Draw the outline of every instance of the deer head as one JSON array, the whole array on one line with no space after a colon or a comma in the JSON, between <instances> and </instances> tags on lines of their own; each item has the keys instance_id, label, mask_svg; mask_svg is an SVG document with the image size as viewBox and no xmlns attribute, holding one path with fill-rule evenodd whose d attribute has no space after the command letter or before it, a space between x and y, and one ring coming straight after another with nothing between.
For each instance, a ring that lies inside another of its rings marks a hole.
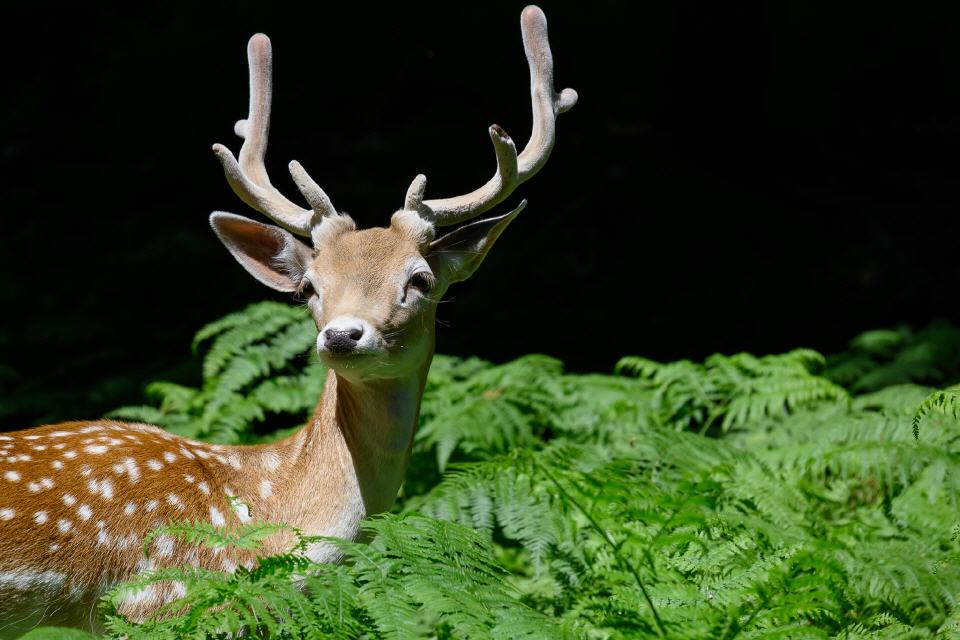
<instances>
[{"instance_id":1,"label":"deer head","mask_svg":"<svg viewBox=\"0 0 960 640\"><path fill-rule=\"evenodd\" d=\"M556 94L553 88L553 66L545 16L537 6L527 6L520 17L523 41L530 71L533 124L530 140L519 154L511 137L496 124L488 128L498 164L494 176L474 192L449 198L424 200L426 177L418 174L408 189L402 207L392 215L389 227L358 230L351 217L338 213L327 195L295 160L289 163L290 174L310 208L299 206L282 195L271 183L264 164L271 106L272 53L269 38L259 33L249 40L250 99L248 119L237 121L235 131L244 141L238 159L222 144L213 145L232 189L245 202L280 226L265 224L229 213L214 212L210 219L214 231L241 265L255 278L273 289L300 294L306 301L319 329L317 351L323 363L349 379L390 378L404 376L432 355L435 305L451 284L468 278L478 267L500 234L525 206L525 201L508 213L478 220L472 220L502 202L520 185L543 167L554 145L556 116L575 105L578 95L570 88ZM451 232L437 237L436 228L460 224ZM296 236L310 238L312 247L299 240Z\"/></svg>"}]
</instances>

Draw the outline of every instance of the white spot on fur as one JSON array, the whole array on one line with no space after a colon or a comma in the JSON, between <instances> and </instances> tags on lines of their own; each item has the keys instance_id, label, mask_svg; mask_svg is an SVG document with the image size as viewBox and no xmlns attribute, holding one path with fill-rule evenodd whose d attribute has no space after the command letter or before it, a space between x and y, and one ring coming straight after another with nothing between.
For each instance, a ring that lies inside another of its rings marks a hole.
<instances>
[{"instance_id":1,"label":"white spot on fur","mask_svg":"<svg viewBox=\"0 0 960 640\"><path fill-rule=\"evenodd\" d=\"M77 512L80 518L85 521L90 519L92 515L92 510L88 505L84 504L78 508Z\"/></svg>"},{"instance_id":2,"label":"white spot on fur","mask_svg":"<svg viewBox=\"0 0 960 640\"><path fill-rule=\"evenodd\" d=\"M176 460L177 456L173 453L171 452L164 452L163 455L164 460L168 463L172 463Z\"/></svg>"},{"instance_id":3,"label":"white spot on fur","mask_svg":"<svg viewBox=\"0 0 960 640\"><path fill-rule=\"evenodd\" d=\"M133 458L127 457L124 461L124 465L126 469L130 479L131 483L136 483L139 479L140 475L140 471L138 466Z\"/></svg>"},{"instance_id":4,"label":"white spot on fur","mask_svg":"<svg viewBox=\"0 0 960 640\"><path fill-rule=\"evenodd\" d=\"M114 493L114 489L111 480L107 478L102 480L92 479L88 481L88 490L95 495L100 495L107 500L112 500Z\"/></svg>"},{"instance_id":5,"label":"white spot on fur","mask_svg":"<svg viewBox=\"0 0 960 640\"><path fill-rule=\"evenodd\" d=\"M55 431L48 434L48 437L53 438L64 437L74 435L73 432L63 431Z\"/></svg>"},{"instance_id":6,"label":"white spot on fur","mask_svg":"<svg viewBox=\"0 0 960 640\"><path fill-rule=\"evenodd\" d=\"M163 464L157 460L152 459L147 460L146 464L151 470L158 471L163 468Z\"/></svg>"},{"instance_id":7,"label":"white spot on fur","mask_svg":"<svg viewBox=\"0 0 960 640\"><path fill-rule=\"evenodd\" d=\"M73 506L76 502L76 498L71 494L65 494L62 498L63 502L68 506Z\"/></svg>"},{"instance_id":8,"label":"white spot on fur","mask_svg":"<svg viewBox=\"0 0 960 640\"><path fill-rule=\"evenodd\" d=\"M44 524L48 519L48 515L46 511L39 511L34 514L33 519L34 522L39 525Z\"/></svg>"},{"instance_id":9,"label":"white spot on fur","mask_svg":"<svg viewBox=\"0 0 960 640\"><path fill-rule=\"evenodd\" d=\"M238 500L234 500L231 504L234 511L241 523L246 523L250 522L252 518L249 509L248 505Z\"/></svg>"},{"instance_id":10,"label":"white spot on fur","mask_svg":"<svg viewBox=\"0 0 960 640\"><path fill-rule=\"evenodd\" d=\"M84 451L91 454L98 455L102 454L108 451L109 447L105 445L92 445L84 447Z\"/></svg>"},{"instance_id":11,"label":"white spot on fur","mask_svg":"<svg viewBox=\"0 0 960 640\"><path fill-rule=\"evenodd\" d=\"M65 533L69 532L72 527L72 522L68 520L64 519L60 519L57 524L58 529L61 533Z\"/></svg>"},{"instance_id":12,"label":"white spot on fur","mask_svg":"<svg viewBox=\"0 0 960 640\"><path fill-rule=\"evenodd\" d=\"M204 494L209 495L210 495L210 490L209 486L206 481L201 481L197 486Z\"/></svg>"},{"instance_id":13,"label":"white spot on fur","mask_svg":"<svg viewBox=\"0 0 960 640\"><path fill-rule=\"evenodd\" d=\"M193 475L189 474L184 474L184 478L187 483L192 484L195 482L195 478Z\"/></svg>"},{"instance_id":14,"label":"white spot on fur","mask_svg":"<svg viewBox=\"0 0 960 640\"><path fill-rule=\"evenodd\" d=\"M64 468L64 464L61 460L55 460L51 462L51 466L56 470L60 470Z\"/></svg>"},{"instance_id":15,"label":"white spot on fur","mask_svg":"<svg viewBox=\"0 0 960 640\"><path fill-rule=\"evenodd\" d=\"M125 515L130 516L134 514L136 510L136 504L132 501L126 503L124 510Z\"/></svg>"},{"instance_id":16,"label":"white spot on fur","mask_svg":"<svg viewBox=\"0 0 960 640\"><path fill-rule=\"evenodd\" d=\"M179 510L183 510L184 506L181 500L176 494L171 493L166 496L166 501L172 506Z\"/></svg>"},{"instance_id":17,"label":"white spot on fur","mask_svg":"<svg viewBox=\"0 0 960 640\"><path fill-rule=\"evenodd\" d=\"M269 498L272 494L272 482L268 480L263 480L260 484L259 491L261 498L265 499Z\"/></svg>"},{"instance_id":18,"label":"white spot on fur","mask_svg":"<svg viewBox=\"0 0 960 640\"><path fill-rule=\"evenodd\" d=\"M4 478L8 481L13 482L17 482L21 479L21 475L15 471L8 471L4 473Z\"/></svg>"},{"instance_id":19,"label":"white spot on fur","mask_svg":"<svg viewBox=\"0 0 960 640\"><path fill-rule=\"evenodd\" d=\"M68 459L72 459L76 457L76 452L71 450L72 451L67 451L63 453L63 457Z\"/></svg>"},{"instance_id":20,"label":"white spot on fur","mask_svg":"<svg viewBox=\"0 0 960 640\"><path fill-rule=\"evenodd\" d=\"M58 543L54 543L49 546L49 551L51 552L55 552L59 550L60 549L60 545Z\"/></svg>"},{"instance_id":21,"label":"white spot on fur","mask_svg":"<svg viewBox=\"0 0 960 640\"><path fill-rule=\"evenodd\" d=\"M228 463L232 468L239 469L241 468L241 463L239 455L235 454L231 454L227 457Z\"/></svg>"},{"instance_id":22,"label":"white spot on fur","mask_svg":"<svg viewBox=\"0 0 960 640\"><path fill-rule=\"evenodd\" d=\"M44 489L49 489L54 488L55 484L52 479L48 477L40 478L40 483Z\"/></svg>"},{"instance_id":23,"label":"white spot on fur","mask_svg":"<svg viewBox=\"0 0 960 640\"><path fill-rule=\"evenodd\" d=\"M11 587L15 590L24 591L58 591L64 586L65 575L59 572L49 571L38 572L27 570L18 570L14 571L0 571L0 587Z\"/></svg>"},{"instance_id":24,"label":"white spot on fur","mask_svg":"<svg viewBox=\"0 0 960 640\"><path fill-rule=\"evenodd\" d=\"M58 450L62 450L63 449L67 446L66 443L59 443L53 445L53 448Z\"/></svg>"},{"instance_id":25,"label":"white spot on fur","mask_svg":"<svg viewBox=\"0 0 960 640\"><path fill-rule=\"evenodd\" d=\"M36 451L43 451L47 449L47 445L34 445L30 448Z\"/></svg>"},{"instance_id":26,"label":"white spot on fur","mask_svg":"<svg viewBox=\"0 0 960 640\"><path fill-rule=\"evenodd\" d=\"M0 440L5 441L10 441L14 440L14 438L9 436L0 436ZM29 437L31 436L26 436Z\"/></svg>"},{"instance_id":27,"label":"white spot on fur","mask_svg":"<svg viewBox=\"0 0 960 640\"><path fill-rule=\"evenodd\" d=\"M172 555L174 544L173 539L168 536L162 535L155 540L155 544L157 552L157 556L163 558Z\"/></svg>"},{"instance_id":28,"label":"white spot on fur","mask_svg":"<svg viewBox=\"0 0 960 640\"><path fill-rule=\"evenodd\" d=\"M273 451L265 451L262 455L261 461L263 466L268 470L272 471L277 469L280 465L281 460L278 454Z\"/></svg>"},{"instance_id":29,"label":"white spot on fur","mask_svg":"<svg viewBox=\"0 0 960 640\"><path fill-rule=\"evenodd\" d=\"M98 425L88 426L80 429L79 433L84 434L92 433L96 432L103 431L103 427Z\"/></svg>"},{"instance_id":30,"label":"white spot on fur","mask_svg":"<svg viewBox=\"0 0 960 640\"><path fill-rule=\"evenodd\" d=\"M13 518L16 513L14 509L10 508L0 508L0 520L9 520Z\"/></svg>"},{"instance_id":31,"label":"white spot on fur","mask_svg":"<svg viewBox=\"0 0 960 640\"><path fill-rule=\"evenodd\" d=\"M146 507L145 506L147 512L152 512L156 509L158 505L158 501L156 500L149 500L151 501L147 502Z\"/></svg>"},{"instance_id":32,"label":"white spot on fur","mask_svg":"<svg viewBox=\"0 0 960 640\"><path fill-rule=\"evenodd\" d=\"M154 586L151 585L141 590L133 592L126 596L122 601L121 606L125 606L134 607L148 603L153 603L157 598L157 592Z\"/></svg>"},{"instance_id":33,"label":"white spot on fur","mask_svg":"<svg viewBox=\"0 0 960 640\"><path fill-rule=\"evenodd\" d=\"M228 558L224 558L222 562L223 569L228 573L233 573L236 569L236 565L233 561Z\"/></svg>"},{"instance_id":34,"label":"white spot on fur","mask_svg":"<svg viewBox=\"0 0 960 640\"><path fill-rule=\"evenodd\" d=\"M185 457L189 459L195 459L195 456L189 451L183 447L180 447L179 452Z\"/></svg>"},{"instance_id":35,"label":"white spot on fur","mask_svg":"<svg viewBox=\"0 0 960 640\"><path fill-rule=\"evenodd\" d=\"M116 547L121 550L124 550L137 543L137 538L135 534L130 534L124 537L118 537L116 543Z\"/></svg>"},{"instance_id":36,"label":"white spot on fur","mask_svg":"<svg viewBox=\"0 0 960 640\"><path fill-rule=\"evenodd\" d=\"M225 526L226 522L224 515L214 506L210 506L210 519L212 524L216 527L221 527Z\"/></svg>"}]
</instances>

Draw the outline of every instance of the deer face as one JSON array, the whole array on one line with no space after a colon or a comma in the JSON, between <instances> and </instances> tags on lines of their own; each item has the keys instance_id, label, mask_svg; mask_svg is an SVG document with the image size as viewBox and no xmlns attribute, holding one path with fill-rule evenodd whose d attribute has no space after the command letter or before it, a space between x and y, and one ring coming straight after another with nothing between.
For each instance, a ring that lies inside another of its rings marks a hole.
<instances>
[{"instance_id":1,"label":"deer face","mask_svg":"<svg viewBox=\"0 0 960 640\"><path fill-rule=\"evenodd\" d=\"M304 274L300 290L318 326L317 352L324 363L347 376L390 377L407 372L432 354L436 277L422 250L428 248L428 229L405 216L394 216L390 227L358 231L342 218L316 238L316 257Z\"/></svg>"},{"instance_id":2,"label":"deer face","mask_svg":"<svg viewBox=\"0 0 960 640\"><path fill-rule=\"evenodd\" d=\"M318 327L317 352L322 362L350 379L390 378L406 375L432 355L436 303L450 284L470 277L504 228L523 209L523 205L509 214L468 224L435 240L433 227L412 211L396 212L389 227L357 230L351 218L340 214L326 219L313 236L313 249L278 227L219 211L210 218L214 230L237 260L258 280L276 290L295 293L306 303Z\"/></svg>"}]
</instances>

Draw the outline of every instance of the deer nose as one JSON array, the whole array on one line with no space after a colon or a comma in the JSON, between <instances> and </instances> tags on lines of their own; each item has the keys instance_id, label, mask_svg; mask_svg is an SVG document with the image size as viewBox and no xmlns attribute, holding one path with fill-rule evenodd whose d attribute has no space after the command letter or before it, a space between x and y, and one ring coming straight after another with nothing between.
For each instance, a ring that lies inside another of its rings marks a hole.
<instances>
[{"instance_id":1,"label":"deer nose","mask_svg":"<svg viewBox=\"0 0 960 640\"><path fill-rule=\"evenodd\" d=\"M354 350L362 337L364 332L361 323L347 325L329 326L323 331L324 341L324 346L332 352L343 353Z\"/></svg>"}]
</instances>

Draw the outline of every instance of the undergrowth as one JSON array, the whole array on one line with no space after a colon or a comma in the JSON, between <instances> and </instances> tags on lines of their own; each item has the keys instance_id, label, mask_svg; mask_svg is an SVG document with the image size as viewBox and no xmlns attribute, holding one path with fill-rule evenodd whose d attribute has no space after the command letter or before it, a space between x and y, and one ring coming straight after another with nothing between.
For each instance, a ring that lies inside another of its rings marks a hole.
<instances>
[{"instance_id":1,"label":"undergrowth","mask_svg":"<svg viewBox=\"0 0 960 640\"><path fill-rule=\"evenodd\" d=\"M957 504L960 493L960 395L948 385L960 374L960 329L939 323L916 333L904 329L868 332L852 341L849 351L825 359L809 349L762 357L742 354L666 364L625 356L612 375L569 375L556 359L531 355L503 365L438 356L430 373L407 479L393 513L368 521L369 545L336 540L348 561L338 565L315 565L297 552L314 539L302 537L290 554L261 558L258 567L229 574L186 568L147 573L106 596L102 611L109 634L119 638L561 638L960 638L960 551ZM316 332L303 311L265 302L204 327L194 344L206 352L200 389L156 382L148 390L148 405L117 410L114 417L152 422L179 434L224 443L255 443L287 434L304 420L322 388L325 371L306 355ZM181 581L187 590L162 619L136 625L118 615L112 605L131 591L168 579ZM202 524L174 523L165 533L199 545L255 544L268 525L258 524L230 539Z\"/></svg>"}]
</instances>

